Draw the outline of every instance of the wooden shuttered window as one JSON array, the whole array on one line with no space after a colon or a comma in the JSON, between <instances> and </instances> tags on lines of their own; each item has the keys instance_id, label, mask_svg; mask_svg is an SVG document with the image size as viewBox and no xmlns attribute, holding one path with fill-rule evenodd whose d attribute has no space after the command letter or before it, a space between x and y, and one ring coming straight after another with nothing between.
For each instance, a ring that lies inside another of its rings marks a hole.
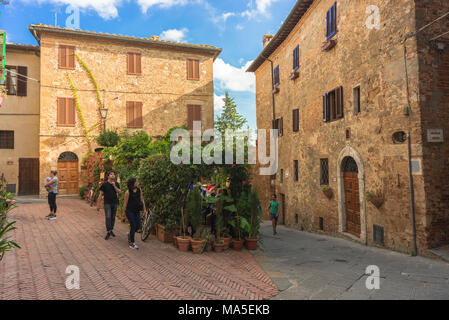
<instances>
[{"instance_id":1,"label":"wooden shuttered window","mask_svg":"<svg viewBox=\"0 0 449 320\"><path fill-rule=\"evenodd\" d=\"M294 171L294 181L299 181L299 162L298 160L294 160L293 163L294 169L293 167Z\"/></svg>"},{"instance_id":2,"label":"wooden shuttered window","mask_svg":"<svg viewBox=\"0 0 449 320\"><path fill-rule=\"evenodd\" d=\"M62 45L60 46L59 47L59 59L58 57L59 64L59 68L62 69L75 69L75 47L71 46L68 46Z\"/></svg>"},{"instance_id":3,"label":"wooden shuttered window","mask_svg":"<svg viewBox=\"0 0 449 320\"><path fill-rule=\"evenodd\" d=\"M141 54L139 53L134 53L131 52L127 53L127 73L130 75L141 75L142 73L142 63Z\"/></svg>"},{"instance_id":4,"label":"wooden shuttered window","mask_svg":"<svg viewBox=\"0 0 449 320\"><path fill-rule=\"evenodd\" d=\"M297 71L299 68L299 46L298 46L294 49L293 54L293 71Z\"/></svg>"},{"instance_id":5,"label":"wooden shuttered window","mask_svg":"<svg viewBox=\"0 0 449 320\"><path fill-rule=\"evenodd\" d=\"M76 118L76 112L75 99L71 98L58 98L57 101L57 125L60 126L71 126L71 127L75 126Z\"/></svg>"},{"instance_id":6,"label":"wooden shuttered window","mask_svg":"<svg viewBox=\"0 0 449 320\"><path fill-rule=\"evenodd\" d=\"M361 103L360 90L360 86L359 86L353 89L353 98L354 114L356 115L360 113L361 111Z\"/></svg>"},{"instance_id":7,"label":"wooden shuttered window","mask_svg":"<svg viewBox=\"0 0 449 320\"><path fill-rule=\"evenodd\" d=\"M299 109L294 109L292 113L293 121L293 132L298 132L299 130Z\"/></svg>"},{"instance_id":8,"label":"wooden shuttered window","mask_svg":"<svg viewBox=\"0 0 449 320\"><path fill-rule=\"evenodd\" d=\"M195 59L187 59L187 79L190 80L200 80L200 64L199 60Z\"/></svg>"},{"instance_id":9,"label":"wooden shuttered window","mask_svg":"<svg viewBox=\"0 0 449 320\"><path fill-rule=\"evenodd\" d=\"M14 149L14 131L6 130L0 130L0 149Z\"/></svg>"},{"instance_id":10,"label":"wooden shuttered window","mask_svg":"<svg viewBox=\"0 0 449 320\"><path fill-rule=\"evenodd\" d=\"M142 102L128 101L126 105L126 115L127 127L130 128L143 128L143 119L142 114L143 104Z\"/></svg>"},{"instance_id":11,"label":"wooden shuttered window","mask_svg":"<svg viewBox=\"0 0 449 320\"><path fill-rule=\"evenodd\" d=\"M340 119L344 117L344 106L343 91L343 87L338 87L330 92L323 95L323 121L328 122Z\"/></svg>"},{"instance_id":12,"label":"wooden shuttered window","mask_svg":"<svg viewBox=\"0 0 449 320\"><path fill-rule=\"evenodd\" d=\"M337 33L337 2L335 2L327 12L326 17L326 39L329 40Z\"/></svg>"},{"instance_id":13,"label":"wooden shuttered window","mask_svg":"<svg viewBox=\"0 0 449 320\"><path fill-rule=\"evenodd\" d=\"M6 66L6 85L7 95L11 95L16 96L17 94L17 86L18 86L17 82L18 75L17 77L18 69L16 66Z\"/></svg>"},{"instance_id":14,"label":"wooden shuttered window","mask_svg":"<svg viewBox=\"0 0 449 320\"><path fill-rule=\"evenodd\" d=\"M283 119L282 117L274 120L272 120L273 129L278 129L278 137L283 136Z\"/></svg>"},{"instance_id":15,"label":"wooden shuttered window","mask_svg":"<svg viewBox=\"0 0 449 320\"><path fill-rule=\"evenodd\" d=\"M27 96L27 80L28 72L27 67L23 66L18 66L17 71L18 69L17 82L17 96Z\"/></svg>"},{"instance_id":16,"label":"wooden shuttered window","mask_svg":"<svg viewBox=\"0 0 449 320\"><path fill-rule=\"evenodd\" d=\"M201 106L199 105L187 105L187 126L189 130L193 130L193 125L194 121L202 121L201 110Z\"/></svg>"}]
</instances>

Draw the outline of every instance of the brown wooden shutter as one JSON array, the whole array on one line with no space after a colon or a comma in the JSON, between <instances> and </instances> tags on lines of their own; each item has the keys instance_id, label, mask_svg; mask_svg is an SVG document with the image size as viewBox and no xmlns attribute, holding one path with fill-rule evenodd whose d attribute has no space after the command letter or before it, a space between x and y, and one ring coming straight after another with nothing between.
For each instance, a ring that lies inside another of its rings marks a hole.
<instances>
[{"instance_id":1,"label":"brown wooden shutter","mask_svg":"<svg viewBox=\"0 0 449 320\"><path fill-rule=\"evenodd\" d=\"M187 68L187 79L189 80L193 78L193 61L189 59L188 58L186 62Z\"/></svg>"},{"instance_id":2,"label":"brown wooden shutter","mask_svg":"<svg viewBox=\"0 0 449 320\"><path fill-rule=\"evenodd\" d=\"M76 103L74 98L68 98L66 99L67 109L67 125L74 126L75 126L76 108Z\"/></svg>"},{"instance_id":3,"label":"brown wooden shutter","mask_svg":"<svg viewBox=\"0 0 449 320\"><path fill-rule=\"evenodd\" d=\"M193 77L195 80L199 80L200 79L199 68L199 60L193 60Z\"/></svg>"},{"instance_id":4,"label":"brown wooden shutter","mask_svg":"<svg viewBox=\"0 0 449 320\"><path fill-rule=\"evenodd\" d=\"M142 73L141 68L141 54L139 53L140 54L135 54L136 63L135 64L136 69L135 71L137 75L140 75Z\"/></svg>"},{"instance_id":5,"label":"brown wooden shutter","mask_svg":"<svg viewBox=\"0 0 449 320\"><path fill-rule=\"evenodd\" d=\"M330 113L328 99L328 94L324 94L323 97L323 120L324 122L328 122L330 118Z\"/></svg>"},{"instance_id":6,"label":"brown wooden shutter","mask_svg":"<svg viewBox=\"0 0 449 320\"><path fill-rule=\"evenodd\" d=\"M8 67L6 67L6 85L7 93L8 95L12 93L10 92L9 91L11 83L11 74L9 70L11 69Z\"/></svg>"},{"instance_id":7,"label":"brown wooden shutter","mask_svg":"<svg viewBox=\"0 0 449 320\"><path fill-rule=\"evenodd\" d=\"M294 109L293 112L293 131L295 132L299 131L299 109Z\"/></svg>"},{"instance_id":8,"label":"brown wooden shutter","mask_svg":"<svg viewBox=\"0 0 449 320\"><path fill-rule=\"evenodd\" d=\"M336 109L336 119L342 118L343 116L343 87L340 87L335 90L335 95L336 95L335 99Z\"/></svg>"},{"instance_id":9,"label":"brown wooden shutter","mask_svg":"<svg viewBox=\"0 0 449 320\"><path fill-rule=\"evenodd\" d=\"M135 105L135 126L139 128L142 128L143 126L142 111L143 113L143 106L142 102L136 102Z\"/></svg>"},{"instance_id":10,"label":"brown wooden shutter","mask_svg":"<svg viewBox=\"0 0 449 320\"><path fill-rule=\"evenodd\" d=\"M18 67L18 68L17 83L17 96L27 96L27 67L21 66Z\"/></svg>"},{"instance_id":11,"label":"brown wooden shutter","mask_svg":"<svg viewBox=\"0 0 449 320\"><path fill-rule=\"evenodd\" d=\"M130 101L128 101L126 105L126 117L127 127L133 127L134 113L134 102Z\"/></svg>"},{"instance_id":12,"label":"brown wooden shutter","mask_svg":"<svg viewBox=\"0 0 449 320\"><path fill-rule=\"evenodd\" d=\"M75 57L74 52L75 54L75 48L73 47L68 47L67 50L67 56L68 62L67 67L70 68L75 68Z\"/></svg>"},{"instance_id":13,"label":"brown wooden shutter","mask_svg":"<svg viewBox=\"0 0 449 320\"><path fill-rule=\"evenodd\" d=\"M57 98L57 125L60 126L64 125L65 123L66 114L65 109L65 99L63 98Z\"/></svg>"},{"instance_id":14,"label":"brown wooden shutter","mask_svg":"<svg viewBox=\"0 0 449 320\"><path fill-rule=\"evenodd\" d=\"M128 53L128 74L135 74L135 55L132 53Z\"/></svg>"},{"instance_id":15,"label":"brown wooden shutter","mask_svg":"<svg viewBox=\"0 0 449 320\"><path fill-rule=\"evenodd\" d=\"M63 46L59 46L59 59L58 57L59 64L59 68L64 68L65 66L65 47Z\"/></svg>"}]
</instances>

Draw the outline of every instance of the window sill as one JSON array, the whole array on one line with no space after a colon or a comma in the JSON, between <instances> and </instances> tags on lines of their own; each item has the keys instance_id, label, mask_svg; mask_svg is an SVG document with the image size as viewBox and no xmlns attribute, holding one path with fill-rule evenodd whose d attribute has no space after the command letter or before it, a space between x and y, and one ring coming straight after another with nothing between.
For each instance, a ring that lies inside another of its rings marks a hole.
<instances>
[{"instance_id":1,"label":"window sill","mask_svg":"<svg viewBox=\"0 0 449 320\"><path fill-rule=\"evenodd\" d=\"M322 49L323 52L327 52L331 50L332 48L336 46L337 42L336 40L331 39L329 40L328 40L323 44Z\"/></svg>"}]
</instances>

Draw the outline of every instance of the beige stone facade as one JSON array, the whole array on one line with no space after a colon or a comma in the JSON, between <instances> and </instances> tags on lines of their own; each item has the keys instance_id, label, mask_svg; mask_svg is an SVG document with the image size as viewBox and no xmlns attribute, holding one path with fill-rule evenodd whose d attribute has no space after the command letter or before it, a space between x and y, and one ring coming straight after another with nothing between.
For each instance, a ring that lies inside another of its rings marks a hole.
<instances>
[{"instance_id":1,"label":"beige stone facade","mask_svg":"<svg viewBox=\"0 0 449 320\"><path fill-rule=\"evenodd\" d=\"M17 67L25 67L27 71L27 75L30 79L21 77L18 81L22 81L26 82L26 94L18 97L15 93L5 96L0 111L0 131L6 131L13 132L14 145L12 149L0 149L0 174L4 173L11 192L22 194L34 193L32 189L38 189L38 179L29 175L30 172L36 174L38 169L39 149L39 99L40 99L38 78L40 78L40 70L39 47L34 46L11 44L7 44L6 53L6 64L7 68L12 67L14 71L11 72L12 77L16 78ZM29 167L26 162L30 159L34 159L34 169ZM12 86L14 91L17 91L17 80L14 80Z\"/></svg>"},{"instance_id":2,"label":"beige stone facade","mask_svg":"<svg viewBox=\"0 0 449 320\"><path fill-rule=\"evenodd\" d=\"M369 245L379 245L405 252L411 252L413 246L407 140L401 144L393 142L393 133L411 131L411 151L418 251L449 242L449 152L447 140L448 126L448 99L449 91L447 74L449 59L447 40L439 39L447 45L439 53L428 40L448 30L447 23L438 23L406 41L409 94L407 98L403 40L406 35L417 30L448 11L449 5L442 2L433 5L427 1L399 0L375 1L337 1L337 34L330 39L335 41L335 46L328 51L322 50L326 40L326 15L336 0L299 0L279 31L248 70L256 74L257 123L259 129L271 129L273 119L283 118L283 135L279 139L279 167L276 176L259 176L255 178L263 202L267 204L271 193L276 193L284 208L281 221L290 227L347 237ZM343 117L334 121L323 122L323 94L343 86ZM360 230L356 236L348 232L349 202L348 192L356 192ZM329 199L323 193L321 180L321 158L328 161L328 184L334 195ZM274 68L279 65L280 75L279 92L274 94L275 110L273 116L272 89L272 65L264 57L272 61ZM353 181L348 181L344 166L348 158L354 159L358 169ZM299 45L299 77L291 80L293 50ZM443 142L430 143L427 136L428 129L443 129ZM367 192L383 195L384 204L378 209L366 198ZM377 6L380 19L379 28L369 26L376 11L367 11L367 6ZM294 133L292 111L299 108L299 131ZM360 87L360 112L354 111L355 87ZM294 179L294 160L299 162L299 180ZM409 99L411 110L409 117L405 113ZM350 190L349 184L358 184L357 190ZM375 236L383 236L383 242L374 236L374 230L379 231Z\"/></svg>"},{"instance_id":3,"label":"beige stone facade","mask_svg":"<svg viewBox=\"0 0 449 320\"><path fill-rule=\"evenodd\" d=\"M74 128L59 126L57 122L57 98L73 98L67 75L70 76L78 92L79 103L85 122L85 127L89 128L102 121L94 87L87 73L77 60L73 70L58 68L58 47L63 46L74 46L76 54L85 62L97 82L102 103L108 110L106 125L107 129L116 129L121 130L127 127L126 112L126 104L130 101L142 102L143 127L139 129L128 128L130 131L143 130L152 135L164 135L171 127L187 125L187 105L201 105L201 116L203 128L212 128L214 119L213 106L213 62L222 49L209 46L183 44L161 41L154 39L143 39L70 30L32 24L29 29L40 43L41 51L41 95L40 138L39 142L41 179L45 178L50 170L58 168L58 158L65 152L70 152L75 154L79 162L89 150L86 142L78 111ZM141 75L129 75L127 71L127 56L129 52L139 53L141 57ZM199 80L187 80L186 59L199 59ZM98 135L102 129L102 124L91 132L92 136ZM92 150L97 147L93 141Z\"/></svg>"}]
</instances>

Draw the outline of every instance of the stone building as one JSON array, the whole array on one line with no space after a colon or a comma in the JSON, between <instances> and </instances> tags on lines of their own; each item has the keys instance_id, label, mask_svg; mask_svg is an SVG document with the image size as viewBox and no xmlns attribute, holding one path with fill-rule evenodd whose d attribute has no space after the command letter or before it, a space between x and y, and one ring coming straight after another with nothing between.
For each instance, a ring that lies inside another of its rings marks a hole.
<instances>
[{"instance_id":1,"label":"stone building","mask_svg":"<svg viewBox=\"0 0 449 320\"><path fill-rule=\"evenodd\" d=\"M4 173L7 183L8 191L22 195L38 194L39 189L39 90L38 82L29 79L40 79L40 63L39 54L40 50L38 46L15 44L6 43L6 86L7 94L2 101L0 111L0 174Z\"/></svg>"},{"instance_id":2,"label":"stone building","mask_svg":"<svg viewBox=\"0 0 449 320\"><path fill-rule=\"evenodd\" d=\"M28 27L40 46L40 126L39 143L40 165L40 181L44 180L51 169L58 169L61 194L78 194L81 159L89 152L89 147L85 132L93 129L88 136L97 136L103 129L105 125L107 129L143 130L152 135L162 135L175 126L189 125L195 120L201 120L203 128L212 128L214 119L213 108L213 62L222 50L211 46L179 43L159 40L158 37L140 38L66 29L37 24ZM99 109L107 109L107 120L103 121L102 113ZM77 91L78 105L76 102L70 80ZM90 151L97 147L92 139ZM94 82L99 86L97 91ZM91 80L90 73L95 80ZM43 188L39 191L44 194Z\"/></svg>"},{"instance_id":3,"label":"stone building","mask_svg":"<svg viewBox=\"0 0 449 320\"><path fill-rule=\"evenodd\" d=\"M275 36L264 36L263 50L247 70L256 74L257 123L259 129L279 128L278 170L276 176L259 176L255 178L263 202L267 204L271 194L275 193L281 202L282 212L280 222L301 230L321 232L344 237L370 245L378 245L405 252L413 252L413 234L412 209L414 205L416 234L418 253L449 242L449 147L447 141L449 129L449 42L444 33L449 31L448 2L417 0L363 0L357 1L313 0L299 0ZM410 162L408 148L408 131L411 145ZM411 202L411 184L414 198Z\"/></svg>"}]
</instances>

